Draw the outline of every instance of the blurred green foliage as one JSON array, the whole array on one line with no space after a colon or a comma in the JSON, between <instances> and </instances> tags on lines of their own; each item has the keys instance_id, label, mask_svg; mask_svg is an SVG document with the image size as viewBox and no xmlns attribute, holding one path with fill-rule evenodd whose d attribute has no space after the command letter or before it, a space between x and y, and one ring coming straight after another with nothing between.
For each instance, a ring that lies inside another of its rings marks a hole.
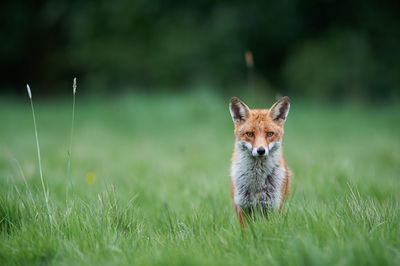
<instances>
[{"instance_id":1,"label":"blurred green foliage","mask_svg":"<svg viewBox=\"0 0 400 266\"><path fill-rule=\"evenodd\" d=\"M27 0L17 0L2 3L0 55L0 89L12 91L29 81L39 90L48 94L58 93L68 85L73 75L78 75L83 84L98 91L113 91L135 87L154 90L158 88L178 89L206 84L228 91L234 88L245 86L247 75L243 55L246 50L252 51L255 59L256 86L274 93L278 92L334 99L352 98L377 99L387 99L399 96L400 80L400 41L399 34L400 22L398 1L374 1L370 0L340 1L289 0L281 1L199 1L142 0L130 1L116 0L112 1L52 0L31 1Z\"/></svg>"}]
</instances>

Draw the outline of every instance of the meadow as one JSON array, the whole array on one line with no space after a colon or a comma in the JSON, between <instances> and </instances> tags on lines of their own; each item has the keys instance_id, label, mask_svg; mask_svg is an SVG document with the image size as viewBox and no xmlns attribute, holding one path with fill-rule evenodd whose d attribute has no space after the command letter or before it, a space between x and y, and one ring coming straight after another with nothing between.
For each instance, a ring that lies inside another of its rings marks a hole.
<instances>
[{"instance_id":1,"label":"meadow","mask_svg":"<svg viewBox=\"0 0 400 266\"><path fill-rule=\"evenodd\" d=\"M31 110L28 99L0 98L0 265L7 265L89 265L124 264L153 265L400 265L400 109L398 105L326 104L292 99L292 106L285 128L284 153L293 172L290 198L286 203L281 214L272 214L267 221L258 217L245 229L241 229L233 210L229 187L229 168L234 139L232 122L228 109L228 98L204 90L182 94L128 94L96 98L78 95L72 147L71 182L67 199L67 161L71 124L71 99L46 101L34 96L44 180L49 192L49 209L47 209L39 174ZM273 99L244 99L250 107L267 108L273 103Z\"/></svg>"}]
</instances>

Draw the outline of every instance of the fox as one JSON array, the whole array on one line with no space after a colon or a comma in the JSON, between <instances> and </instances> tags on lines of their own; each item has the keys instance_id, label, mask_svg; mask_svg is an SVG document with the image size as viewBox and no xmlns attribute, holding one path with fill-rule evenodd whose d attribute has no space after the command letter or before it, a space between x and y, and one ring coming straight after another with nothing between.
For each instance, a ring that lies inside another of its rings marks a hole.
<instances>
[{"instance_id":1,"label":"fox","mask_svg":"<svg viewBox=\"0 0 400 266\"><path fill-rule=\"evenodd\" d=\"M265 215L276 210L280 213L284 202L287 198L289 194L290 179L292 174L283 155L282 148L282 141L284 133L284 127L290 108L290 100L286 95L278 100L268 109L250 109L243 101L236 97L230 98L229 109L234 125L234 132L235 140L233 153L231 161L230 176L230 182L232 199L234 208L241 226L245 228L246 217L251 217L255 211L260 211Z\"/></svg>"}]
</instances>

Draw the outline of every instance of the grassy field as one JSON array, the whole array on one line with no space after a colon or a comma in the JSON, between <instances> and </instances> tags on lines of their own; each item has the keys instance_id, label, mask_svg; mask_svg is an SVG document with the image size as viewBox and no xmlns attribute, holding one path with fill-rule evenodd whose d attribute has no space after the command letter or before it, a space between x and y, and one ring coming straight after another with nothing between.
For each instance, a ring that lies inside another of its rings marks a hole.
<instances>
[{"instance_id":1,"label":"grassy field","mask_svg":"<svg viewBox=\"0 0 400 266\"><path fill-rule=\"evenodd\" d=\"M229 168L233 142L232 123L228 109L228 99L210 93L199 92L183 95L126 95L105 99L78 97L72 153L72 185L66 202L67 157L71 118L71 101L67 100L50 103L42 102L34 94L44 177L49 189L50 211L46 208L39 173L31 113L28 99L0 99L0 264L50 264L63 265L82 264L219 265L333 265L400 265L400 108L396 106L367 107L346 105L330 106L292 101L292 108L287 121L284 143L284 153L293 172L292 193L281 215L273 214L269 220L257 219L242 231L233 211L229 188ZM262 108L271 106L272 100L257 99L257 107Z\"/></svg>"}]
</instances>

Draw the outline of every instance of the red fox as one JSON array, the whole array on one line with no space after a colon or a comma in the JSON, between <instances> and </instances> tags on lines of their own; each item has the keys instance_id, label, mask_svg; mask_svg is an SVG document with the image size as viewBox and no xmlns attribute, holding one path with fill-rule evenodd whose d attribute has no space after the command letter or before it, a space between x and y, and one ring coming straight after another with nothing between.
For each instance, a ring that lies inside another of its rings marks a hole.
<instances>
[{"instance_id":1,"label":"red fox","mask_svg":"<svg viewBox=\"0 0 400 266\"><path fill-rule=\"evenodd\" d=\"M235 127L234 131L235 141L231 167L231 191L234 207L240 223L243 228L245 224L245 215L251 215L252 212L257 209L261 210L264 214L277 209L281 211L282 205L289 192L289 185L291 173L283 156L281 146L284 133L284 126L290 107L290 99L286 96L281 98L269 109L249 109L245 103L236 97L231 98L230 103L230 111Z\"/></svg>"}]
</instances>

